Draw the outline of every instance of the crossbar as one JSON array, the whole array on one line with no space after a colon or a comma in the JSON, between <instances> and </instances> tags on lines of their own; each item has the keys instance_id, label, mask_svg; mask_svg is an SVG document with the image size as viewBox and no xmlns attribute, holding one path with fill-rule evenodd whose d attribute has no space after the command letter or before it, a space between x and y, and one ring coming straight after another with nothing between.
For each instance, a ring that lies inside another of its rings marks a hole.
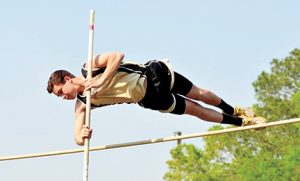
<instances>
[{"instance_id":1,"label":"crossbar","mask_svg":"<svg viewBox=\"0 0 300 181\"><path fill-rule=\"evenodd\" d=\"M174 141L178 140L195 138L209 136L217 135L226 133L235 132L253 129L268 127L283 125L287 124L298 123L300 122L300 118L296 118L292 119L284 120L262 124L240 127L229 128L220 130L210 131L202 133L197 133L189 134L178 136L172 136L168 137L151 139L147 140L137 141L132 142L122 143L107 145L91 147L89 151L97 151L111 149L126 147L136 146L141 145L152 144L157 143ZM61 155L79 153L84 151L84 149L71 149L69 150L55 151L39 153L28 154L20 155L8 156L4 156L0 157L0 161L6 161L11 160L24 159L42 157Z\"/></svg>"}]
</instances>

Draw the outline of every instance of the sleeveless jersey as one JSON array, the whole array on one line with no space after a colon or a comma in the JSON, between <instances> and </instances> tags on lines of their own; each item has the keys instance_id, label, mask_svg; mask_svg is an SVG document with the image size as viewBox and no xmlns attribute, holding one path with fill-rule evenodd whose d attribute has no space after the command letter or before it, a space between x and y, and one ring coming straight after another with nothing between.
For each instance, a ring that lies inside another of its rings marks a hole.
<instances>
[{"instance_id":1,"label":"sleeveless jersey","mask_svg":"<svg viewBox=\"0 0 300 181\"><path fill-rule=\"evenodd\" d=\"M135 63L127 62L122 62L117 70L115 74L104 86L99 89L92 88L91 93L91 107L99 107L107 105L126 103L136 103L143 99L145 95L146 91L146 87L144 85L145 80L146 82L146 77L145 73L146 69L144 65ZM103 67L99 69L94 69L92 72L93 79L99 79L107 67ZM77 97L82 103L86 103L86 94L78 94ZM87 76L87 71L84 67L81 70L82 75L86 78Z\"/></svg>"}]
</instances>

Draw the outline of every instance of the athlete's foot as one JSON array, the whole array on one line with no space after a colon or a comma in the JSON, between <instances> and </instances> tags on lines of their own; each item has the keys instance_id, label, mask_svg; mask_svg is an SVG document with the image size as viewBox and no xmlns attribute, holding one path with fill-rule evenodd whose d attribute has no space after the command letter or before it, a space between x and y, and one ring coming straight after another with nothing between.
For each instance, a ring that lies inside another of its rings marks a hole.
<instances>
[{"instance_id":1,"label":"athlete's foot","mask_svg":"<svg viewBox=\"0 0 300 181\"><path fill-rule=\"evenodd\" d=\"M264 124L266 123L266 119L262 117L244 117L243 119L242 126L248 126L253 125ZM256 130L261 130L266 128L264 127L255 129Z\"/></svg>"},{"instance_id":2,"label":"athlete's foot","mask_svg":"<svg viewBox=\"0 0 300 181\"><path fill-rule=\"evenodd\" d=\"M242 118L247 117L252 118L256 116L252 109L248 107L244 107L236 106L234 107L234 111L233 115L235 116L242 117Z\"/></svg>"}]
</instances>

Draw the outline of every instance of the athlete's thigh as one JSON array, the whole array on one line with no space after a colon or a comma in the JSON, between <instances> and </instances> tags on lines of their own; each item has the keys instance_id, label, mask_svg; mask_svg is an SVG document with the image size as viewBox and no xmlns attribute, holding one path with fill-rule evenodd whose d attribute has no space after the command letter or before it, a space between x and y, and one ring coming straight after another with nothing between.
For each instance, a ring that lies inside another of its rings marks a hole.
<instances>
[{"instance_id":1,"label":"athlete's thigh","mask_svg":"<svg viewBox=\"0 0 300 181\"><path fill-rule=\"evenodd\" d=\"M184 96L188 94L192 88L193 87L193 83L182 75L176 72L174 72L175 77L174 84L173 88L172 88L171 92L176 93L181 95L185 95Z\"/></svg>"}]
</instances>

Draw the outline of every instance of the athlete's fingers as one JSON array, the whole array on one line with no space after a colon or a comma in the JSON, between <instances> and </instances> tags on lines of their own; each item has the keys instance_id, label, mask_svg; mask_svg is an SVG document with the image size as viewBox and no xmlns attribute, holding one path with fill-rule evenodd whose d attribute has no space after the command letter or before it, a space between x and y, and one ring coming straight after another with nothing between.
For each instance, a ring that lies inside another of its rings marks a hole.
<instances>
[{"instance_id":1,"label":"athlete's fingers","mask_svg":"<svg viewBox=\"0 0 300 181\"><path fill-rule=\"evenodd\" d=\"M92 129L84 128L81 130L81 137L84 138L91 138L92 134L93 129L92 131Z\"/></svg>"}]
</instances>

